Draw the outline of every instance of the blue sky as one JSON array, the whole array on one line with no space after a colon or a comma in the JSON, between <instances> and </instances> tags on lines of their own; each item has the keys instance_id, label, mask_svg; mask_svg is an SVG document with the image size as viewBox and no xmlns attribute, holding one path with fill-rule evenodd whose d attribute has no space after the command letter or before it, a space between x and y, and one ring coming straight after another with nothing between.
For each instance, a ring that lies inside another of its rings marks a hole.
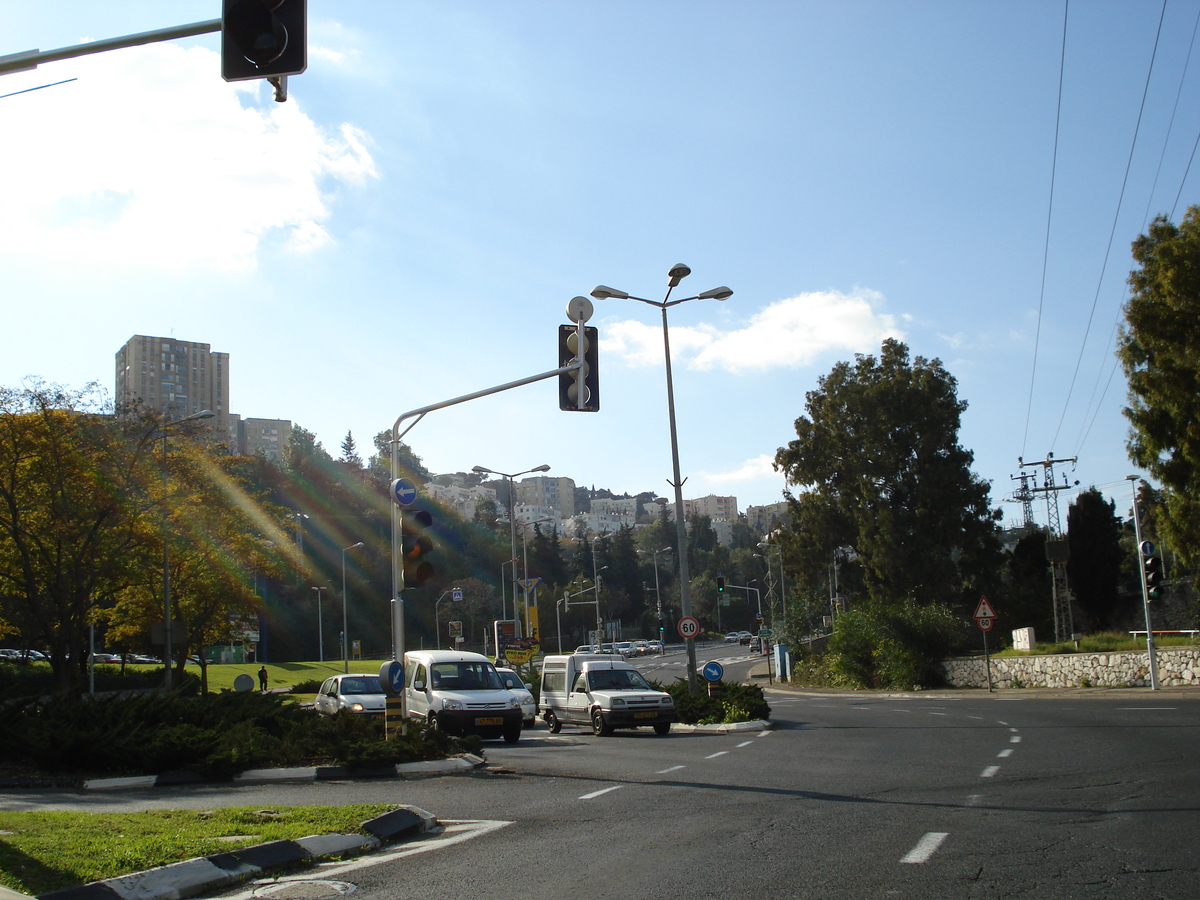
<instances>
[{"instance_id":1,"label":"blue sky","mask_svg":"<svg viewBox=\"0 0 1200 900\"><path fill-rule=\"evenodd\" d=\"M310 2L309 66L278 105L264 84L222 82L217 34L51 64L0 78L0 94L74 77L77 81L0 100L0 282L5 299L0 384L15 385L30 374L72 386L113 383L113 354L132 334L173 335L231 353L231 409L245 416L288 418L312 430L335 455L347 430L365 447L402 412L552 369L566 302L602 283L658 301L673 263L691 266L682 297L728 284L730 300L686 302L670 313L684 495L736 494L742 507L778 501L785 483L769 460L791 438L806 395L833 364L900 336L915 355L942 359L969 405L960 436L998 503L1013 490L1018 458L1080 457L1069 479L1101 486L1128 506L1124 381L1112 354L1133 241L1155 214L1181 214L1200 192L1200 166L1185 177L1200 126L1199 59L1186 71L1200 0L1176 0L1159 2L1071 2L1056 154L1054 141L1065 7L1059 2L609 2ZM640 303L601 300L591 323L601 330L601 412L561 413L553 380L428 415L407 439L432 470L525 470L544 463L584 485L667 494L670 463L659 312ZM219 2L0 2L0 56L219 17Z\"/></svg>"}]
</instances>

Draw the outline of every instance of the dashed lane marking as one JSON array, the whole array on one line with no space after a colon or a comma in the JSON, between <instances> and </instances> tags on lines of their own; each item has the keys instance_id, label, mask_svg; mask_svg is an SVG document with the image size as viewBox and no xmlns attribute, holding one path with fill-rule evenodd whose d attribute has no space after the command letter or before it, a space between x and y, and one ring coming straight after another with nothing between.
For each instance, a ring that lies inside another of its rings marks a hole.
<instances>
[{"instance_id":1,"label":"dashed lane marking","mask_svg":"<svg viewBox=\"0 0 1200 900\"><path fill-rule=\"evenodd\" d=\"M991 778L999 771L1000 767L994 765L985 768L979 777L987 778Z\"/></svg>"},{"instance_id":2,"label":"dashed lane marking","mask_svg":"<svg viewBox=\"0 0 1200 900\"><path fill-rule=\"evenodd\" d=\"M746 741L736 745L736 748L741 748L752 745L754 741Z\"/></svg>"},{"instance_id":3,"label":"dashed lane marking","mask_svg":"<svg viewBox=\"0 0 1200 900\"><path fill-rule=\"evenodd\" d=\"M997 754L998 758L1006 758L1010 756L1013 752L1012 748L1008 748L1001 751Z\"/></svg>"},{"instance_id":4,"label":"dashed lane marking","mask_svg":"<svg viewBox=\"0 0 1200 900\"><path fill-rule=\"evenodd\" d=\"M663 774L671 772L685 768L685 765L676 765L663 770L659 770L656 774Z\"/></svg>"},{"instance_id":5,"label":"dashed lane marking","mask_svg":"<svg viewBox=\"0 0 1200 900\"><path fill-rule=\"evenodd\" d=\"M980 794L972 794L967 796L966 807L973 807L979 805L984 795Z\"/></svg>"},{"instance_id":6,"label":"dashed lane marking","mask_svg":"<svg viewBox=\"0 0 1200 900\"><path fill-rule=\"evenodd\" d=\"M616 785L601 789L581 796L576 799L583 800L593 799L602 795L621 788L623 785Z\"/></svg>"},{"instance_id":7,"label":"dashed lane marking","mask_svg":"<svg viewBox=\"0 0 1200 900\"><path fill-rule=\"evenodd\" d=\"M931 832L925 834L913 849L900 860L901 863L910 864L920 864L926 862L941 845L948 836L948 833L940 832Z\"/></svg>"},{"instance_id":8,"label":"dashed lane marking","mask_svg":"<svg viewBox=\"0 0 1200 900\"><path fill-rule=\"evenodd\" d=\"M703 758L705 759L712 759L728 753L728 751L721 751L714 753Z\"/></svg>"},{"instance_id":9,"label":"dashed lane marking","mask_svg":"<svg viewBox=\"0 0 1200 900\"><path fill-rule=\"evenodd\" d=\"M1011 735L1009 741L1011 743L1020 743L1022 739L1020 735Z\"/></svg>"}]
</instances>

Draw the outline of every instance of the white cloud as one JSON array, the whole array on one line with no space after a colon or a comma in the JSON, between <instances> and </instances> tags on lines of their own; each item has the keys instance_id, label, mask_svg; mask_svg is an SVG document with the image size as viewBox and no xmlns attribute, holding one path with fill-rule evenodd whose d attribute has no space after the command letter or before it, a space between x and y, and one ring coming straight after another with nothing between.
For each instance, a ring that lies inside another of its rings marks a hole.
<instances>
[{"instance_id":1,"label":"white cloud","mask_svg":"<svg viewBox=\"0 0 1200 900\"><path fill-rule=\"evenodd\" d=\"M217 52L165 43L91 57L74 63L79 81L6 100L6 140L0 143L0 210L0 252L83 265L183 268L202 266L229 269L253 267L260 242L273 235L295 252L308 252L332 240L321 223L328 218L330 182L355 183L377 176L363 133L345 124L336 136L327 134L302 112L295 98L277 105L261 82L224 83Z\"/></svg>"},{"instance_id":2,"label":"white cloud","mask_svg":"<svg viewBox=\"0 0 1200 900\"><path fill-rule=\"evenodd\" d=\"M773 468L774 454L764 454L747 460L736 470L724 473L702 473L702 477L706 483L717 484L728 484L749 482L767 478L778 480L782 486L784 475Z\"/></svg>"},{"instance_id":3,"label":"white cloud","mask_svg":"<svg viewBox=\"0 0 1200 900\"><path fill-rule=\"evenodd\" d=\"M774 302L753 315L745 326L724 333L713 326L670 327L672 360L684 360L691 369L720 369L734 373L805 365L829 350L874 351L885 337L904 337L894 316L878 312L875 307L884 301L881 293L860 289L848 294L835 291L809 292ZM633 366L662 364L662 328L624 320L606 327L602 344L604 351L622 357Z\"/></svg>"}]
</instances>

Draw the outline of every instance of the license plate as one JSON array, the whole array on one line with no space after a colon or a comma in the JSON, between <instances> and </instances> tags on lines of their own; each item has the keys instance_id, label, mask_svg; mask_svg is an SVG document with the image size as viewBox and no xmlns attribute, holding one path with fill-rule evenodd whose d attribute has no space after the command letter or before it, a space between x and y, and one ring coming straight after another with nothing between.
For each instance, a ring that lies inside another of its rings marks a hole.
<instances>
[{"instance_id":1,"label":"license plate","mask_svg":"<svg viewBox=\"0 0 1200 900\"><path fill-rule=\"evenodd\" d=\"M654 711L645 711L641 712L634 712L634 718L637 719L656 718L658 714Z\"/></svg>"},{"instance_id":2,"label":"license plate","mask_svg":"<svg viewBox=\"0 0 1200 900\"><path fill-rule=\"evenodd\" d=\"M475 724L479 726L494 726L503 724L503 717L481 717L475 719Z\"/></svg>"}]
</instances>

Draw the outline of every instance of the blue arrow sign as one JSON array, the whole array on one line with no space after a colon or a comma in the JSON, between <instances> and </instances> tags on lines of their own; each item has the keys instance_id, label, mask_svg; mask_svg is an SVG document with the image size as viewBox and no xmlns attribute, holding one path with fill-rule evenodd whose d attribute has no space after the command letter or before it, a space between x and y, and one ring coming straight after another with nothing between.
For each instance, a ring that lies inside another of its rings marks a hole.
<instances>
[{"instance_id":1,"label":"blue arrow sign","mask_svg":"<svg viewBox=\"0 0 1200 900\"><path fill-rule=\"evenodd\" d=\"M716 682L721 680L723 676L723 668L719 662L713 661L706 664L703 668L702 672L706 680L710 682Z\"/></svg>"},{"instance_id":2,"label":"blue arrow sign","mask_svg":"<svg viewBox=\"0 0 1200 900\"><path fill-rule=\"evenodd\" d=\"M396 696L402 693L405 684L403 664L395 660L384 662L380 669L379 678L381 689L386 693Z\"/></svg>"},{"instance_id":3,"label":"blue arrow sign","mask_svg":"<svg viewBox=\"0 0 1200 900\"><path fill-rule=\"evenodd\" d=\"M402 507L408 507L414 502L417 496L417 489L415 484L409 479L401 477L394 480L391 485L392 494L396 502Z\"/></svg>"}]
</instances>

